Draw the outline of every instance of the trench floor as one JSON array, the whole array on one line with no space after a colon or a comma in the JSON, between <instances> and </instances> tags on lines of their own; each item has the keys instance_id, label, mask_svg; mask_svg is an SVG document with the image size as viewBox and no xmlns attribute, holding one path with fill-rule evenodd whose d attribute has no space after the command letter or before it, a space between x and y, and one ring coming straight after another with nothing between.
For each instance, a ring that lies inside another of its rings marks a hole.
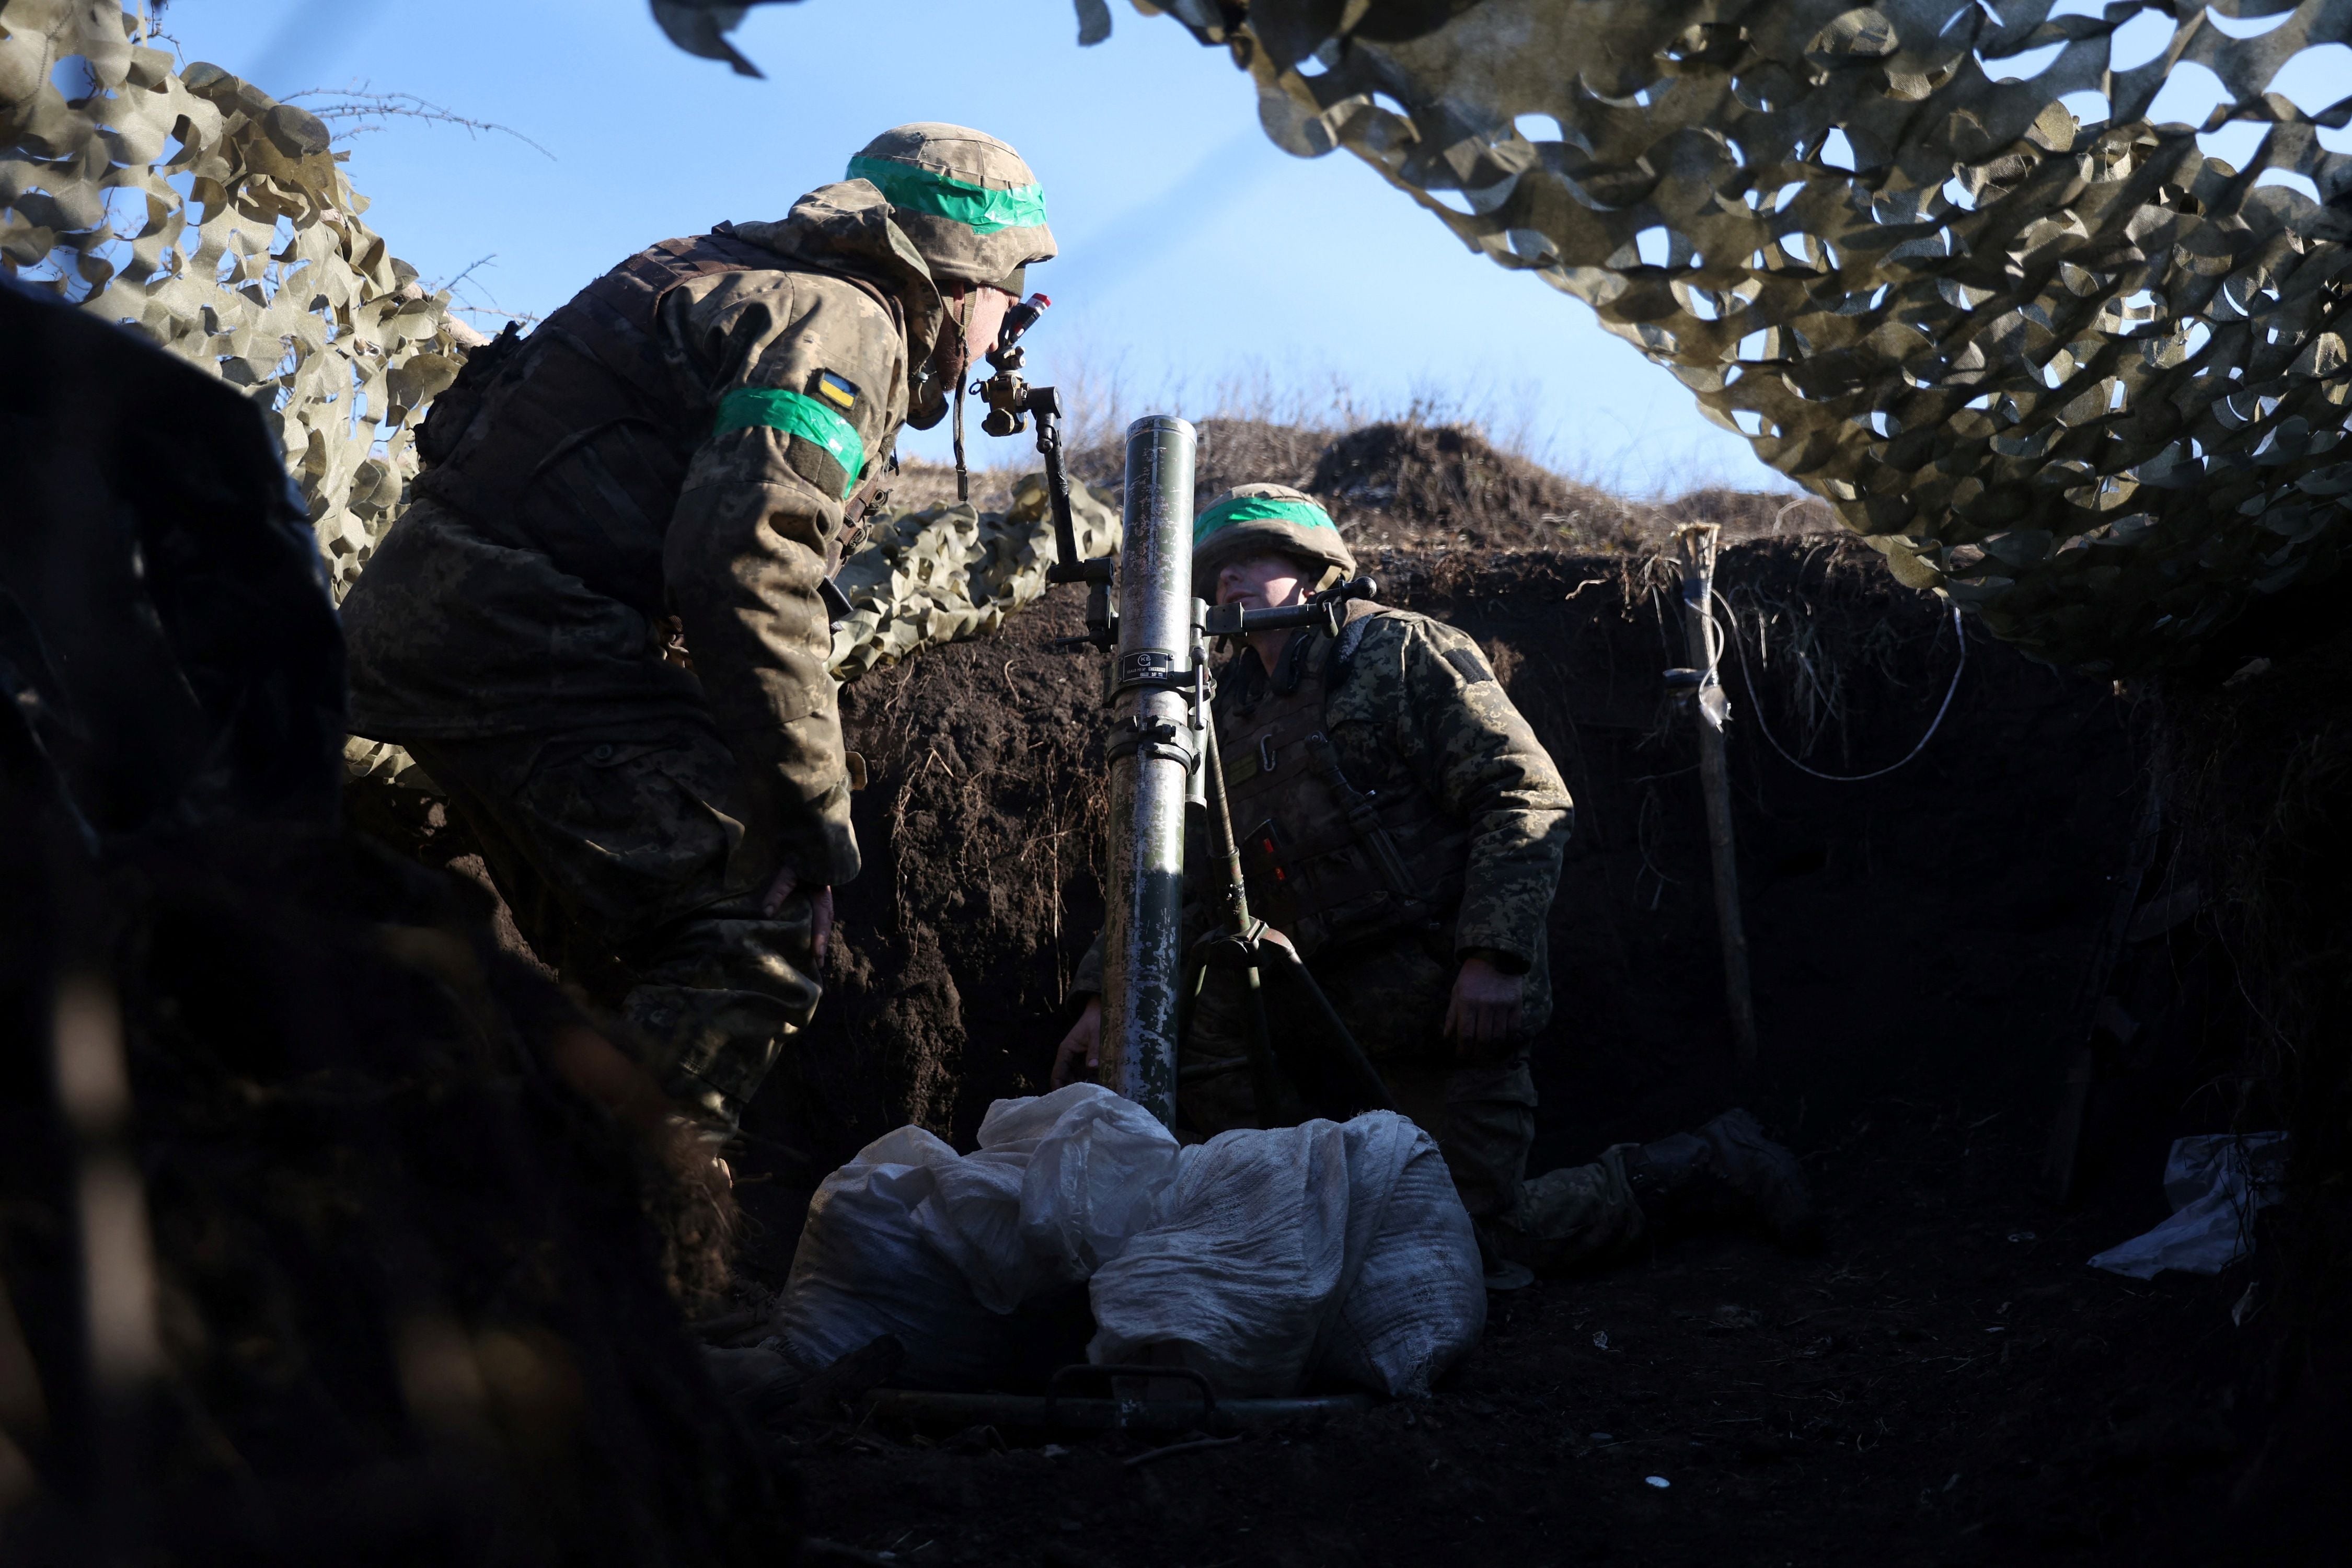
<instances>
[{"instance_id":1,"label":"trench floor","mask_svg":"<svg viewBox=\"0 0 2352 1568\"><path fill-rule=\"evenodd\" d=\"M1687 1239L1593 1275L1494 1296L1486 1339L1428 1400L1134 1462L1157 1443L980 1429L955 1432L845 1426L800 1434L810 1533L842 1549L833 1558L919 1564L1181 1565L1190 1568L1426 1563L1822 1564L2225 1561L2207 1531L2247 1447L2232 1372L2263 1307L2252 1261L2214 1279L2169 1275L2144 1284L2088 1268L2084 1258L2162 1216L2153 1173L2066 1213L2046 1201L2035 1173L2045 1125L2019 1106L1886 1098L1868 1101L1807 1156L1832 1235L1825 1255L1794 1259L1744 1236Z\"/></svg>"}]
</instances>

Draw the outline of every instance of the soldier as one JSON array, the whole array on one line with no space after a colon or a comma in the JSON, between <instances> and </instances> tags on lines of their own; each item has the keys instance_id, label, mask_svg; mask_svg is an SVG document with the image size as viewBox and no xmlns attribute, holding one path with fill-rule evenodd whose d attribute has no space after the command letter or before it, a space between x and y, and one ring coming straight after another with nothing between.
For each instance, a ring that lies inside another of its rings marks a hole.
<instances>
[{"instance_id":1,"label":"soldier","mask_svg":"<svg viewBox=\"0 0 2352 1568\"><path fill-rule=\"evenodd\" d=\"M345 604L355 733L404 744L447 795L536 952L619 1005L671 1092L719 1131L731 1128L781 1047L814 1010L835 888L858 873L824 596L845 534L890 468L900 426L931 427L1024 288L1024 268L1056 254L1038 183L1010 145L972 130L923 122L887 132L779 221L731 224L643 251L595 281L525 338L479 352L423 432L428 470Z\"/></svg>"},{"instance_id":2,"label":"soldier","mask_svg":"<svg viewBox=\"0 0 2352 1568\"><path fill-rule=\"evenodd\" d=\"M1379 1070L1398 1107L1437 1138L1465 1203L1493 1253L1525 1266L1556 1270L1618 1250L1645 1234L1753 1219L1792 1246L1811 1241L1814 1222L1801 1170L1742 1110L1655 1144L1614 1146L1594 1163L1525 1179L1537 1102L1527 1050L1550 1016L1547 927L1573 807L1560 773L1466 635L1421 615L1355 601L1337 638L1308 632L1259 633L1220 670L1213 710L1234 828L1247 847L1251 909L1286 936ZM1354 574L1353 556L1321 506L1298 490L1257 483L1216 497L1194 526L1194 591L1205 598L1264 608L1293 604ZM1209 970L1180 1066L1181 1118L1204 1135L1258 1121L1242 1011L1246 994L1232 973ZM1094 995L1059 1049L1055 1082L1097 1062L1102 1003ZM1099 942L1081 966L1076 990L1099 991ZM1292 1018L1275 1018L1278 1037L1316 1028L1291 997Z\"/></svg>"}]
</instances>

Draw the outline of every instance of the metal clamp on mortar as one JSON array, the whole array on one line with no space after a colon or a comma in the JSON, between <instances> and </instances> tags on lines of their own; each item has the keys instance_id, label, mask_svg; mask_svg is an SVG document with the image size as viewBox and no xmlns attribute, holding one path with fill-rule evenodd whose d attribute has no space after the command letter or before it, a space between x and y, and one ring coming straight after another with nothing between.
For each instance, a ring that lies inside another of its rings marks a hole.
<instances>
[{"instance_id":1,"label":"metal clamp on mortar","mask_svg":"<svg viewBox=\"0 0 2352 1568\"><path fill-rule=\"evenodd\" d=\"M1114 762L1134 755L1164 759L1181 763L1190 772L1200 760L1185 730L1162 719L1132 714L1117 725L1106 750L1106 759Z\"/></svg>"}]
</instances>

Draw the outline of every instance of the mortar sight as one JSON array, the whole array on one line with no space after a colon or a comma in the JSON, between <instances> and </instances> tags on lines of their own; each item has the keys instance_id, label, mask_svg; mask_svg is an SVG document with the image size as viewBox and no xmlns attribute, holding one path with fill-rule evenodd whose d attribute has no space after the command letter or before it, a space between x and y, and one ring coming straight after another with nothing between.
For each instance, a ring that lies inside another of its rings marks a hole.
<instances>
[{"instance_id":1,"label":"mortar sight","mask_svg":"<svg viewBox=\"0 0 2352 1568\"><path fill-rule=\"evenodd\" d=\"M1009 309L1000 328L997 342L985 354L994 374L971 386L971 392L982 399L989 410L982 422L982 431L992 437L1007 437L1024 430L1029 414L1057 415L1060 411L1054 388L1030 388L1021 374L1026 353L1019 341L1052 304L1049 297L1040 292Z\"/></svg>"},{"instance_id":2,"label":"mortar sight","mask_svg":"<svg viewBox=\"0 0 2352 1568\"><path fill-rule=\"evenodd\" d=\"M1206 610L1202 629L1207 637L1234 637L1312 626L1336 637L1343 622L1346 603L1352 600L1372 601L1377 598L1377 581L1366 574L1345 582L1310 596L1299 605L1266 609L1250 607L1236 604L1216 605Z\"/></svg>"}]
</instances>

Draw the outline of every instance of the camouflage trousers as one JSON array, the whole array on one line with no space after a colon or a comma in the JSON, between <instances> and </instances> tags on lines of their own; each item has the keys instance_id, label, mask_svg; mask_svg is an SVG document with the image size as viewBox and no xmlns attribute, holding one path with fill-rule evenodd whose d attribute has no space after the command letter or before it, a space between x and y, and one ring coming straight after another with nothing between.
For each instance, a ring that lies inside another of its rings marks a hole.
<instances>
[{"instance_id":1,"label":"camouflage trousers","mask_svg":"<svg viewBox=\"0 0 2352 1568\"><path fill-rule=\"evenodd\" d=\"M820 998L809 898L796 893L770 916L759 909L768 870L744 863L735 759L709 725L684 717L558 735L412 742L410 748L481 846L490 874L535 953L620 1013L653 1054L647 1065L673 1096L710 1119L731 1124L771 1069L784 1040L806 1026Z\"/></svg>"},{"instance_id":2,"label":"camouflage trousers","mask_svg":"<svg viewBox=\"0 0 2352 1568\"><path fill-rule=\"evenodd\" d=\"M1436 1139L1465 1208L1507 1257L1542 1271L1570 1269L1622 1251L1641 1237L1644 1221L1622 1168L1627 1144L1612 1148L1594 1163L1526 1177L1538 1100L1523 1043L1501 1061L1465 1062L1442 1037L1454 966L1410 941L1312 964L1317 981L1373 1061L1398 1108ZM1180 1062L1180 1108L1184 1122L1204 1135L1261 1124L1247 1059L1246 984L1239 973L1211 970L1203 979ZM1264 993L1275 1039L1313 1037L1318 1026L1304 1002L1270 976Z\"/></svg>"}]
</instances>

